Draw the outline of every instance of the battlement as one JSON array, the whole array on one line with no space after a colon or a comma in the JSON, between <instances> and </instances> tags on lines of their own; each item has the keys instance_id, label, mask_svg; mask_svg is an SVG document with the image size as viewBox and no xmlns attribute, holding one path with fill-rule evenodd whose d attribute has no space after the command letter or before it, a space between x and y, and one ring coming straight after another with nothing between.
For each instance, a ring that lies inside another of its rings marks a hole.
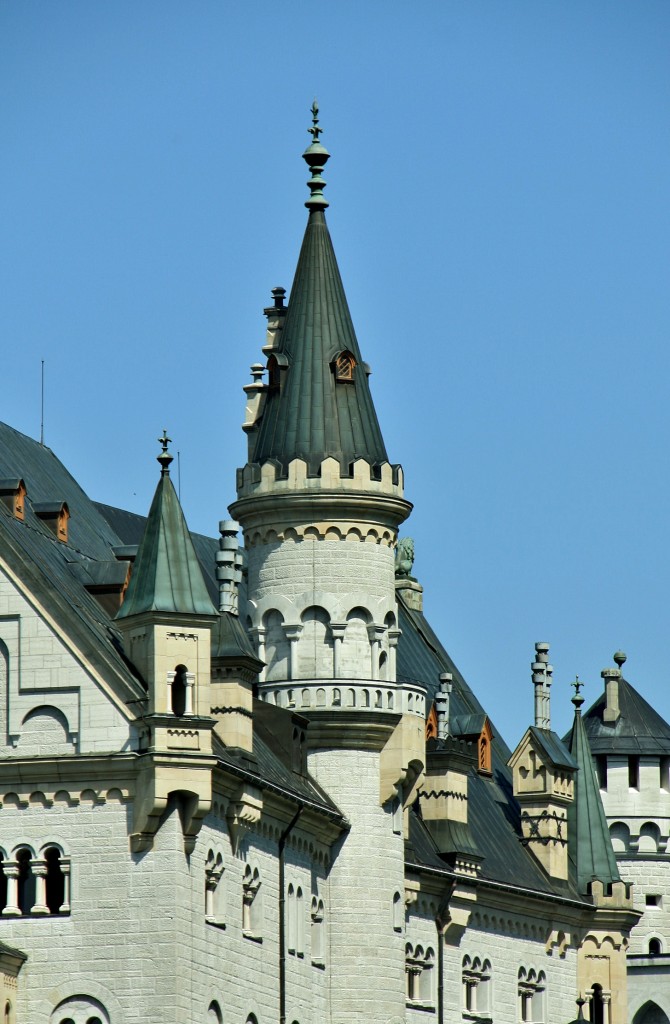
<instances>
[{"instance_id":1,"label":"battlement","mask_svg":"<svg viewBox=\"0 0 670 1024\"><path fill-rule=\"evenodd\" d=\"M329 456L320 463L316 472L311 472L308 463L301 459L293 459L286 469L278 461L270 460L262 464L252 463L237 470L237 485L238 499L267 494L293 494L297 491L317 492L330 491L354 494L371 493L403 499L404 477L401 465L387 463L371 464L361 458L343 468L337 459Z\"/></svg>"}]
</instances>

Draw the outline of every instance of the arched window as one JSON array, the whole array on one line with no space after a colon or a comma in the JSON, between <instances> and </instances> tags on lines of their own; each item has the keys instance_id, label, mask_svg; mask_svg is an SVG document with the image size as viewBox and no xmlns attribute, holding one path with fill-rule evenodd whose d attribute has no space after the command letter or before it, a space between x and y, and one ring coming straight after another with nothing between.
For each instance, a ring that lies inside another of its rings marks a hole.
<instances>
[{"instance_id":1,"label":"arched window","mask_svg":"<svg viewBox=\"0 0 670 1024\"><path fill-rule=\"evenodd\" d=\"M21 849L17 855L18 873L18 905L22 914L29 914L35 903L35 878L32 871L32 859L30 851L26 849Z\"/></svg>"},{"instance_id":2,"label":"arched window","mask_svg":"<svg viewBox=\"0 0 670 1024\"><path fill-rule=\"evenodd\" d=\"M354 371L356 364L355 358L351 352L346 350L337 354L334 361L333 366L335 378L336 382L350 383L354 383Z\"/></svg>"},{"instance_id":3,"label":"arched window","mask_svg":"<svg viewBox=\"0 0 670 1024\"><path fill-rule=\"evenodd\" d=\"M208 1013L207 1024L223 1024L223 1016L218 1002L215 1000L209 1004Z\"/></svg>"},{"instance_id":4,"label":"arched window","mask_svg":"<svg viewBox=\"0 0 670 1024\"><path fill-rule=\"evenodd\" d=\"M3 1024L12 1024L11 1019L11 1012L12 1008L9 999L5 1004L3 1022Z\"/></svg>"},{"instance_id":5,"label":"arched window","mask_svg":"<svg viewBox=\"0 0 670 1024\"><path fill-rule=\"evenodd\" d=\"M183 665L178 665L175 670L172 682L171 704L172 712L177 716L183 716L186 712L187 682L187 668Z\"/></svg>"},{"instance_id":6,"label":"arched window","mask_svg":"<svg viewBox=\"0 0 670 1024\"><path fill-rule=\"evenodd\" d=\"M648 953L650 957L656 957L662 955L662 946L660 940L657 938L653 938L649 940L648 949Z\"/></svg>"},{"instance_id":7,"label":"arched window","mask_svg":"<svg viewBox=\"0 0 670 1024\"><path fill-rule=\"evenodd\" d=\"M603 991L602 986L595 983L592 987L592 993L590 1003L590 1016L591 1024L604 1024L604 1008Z\"/></svg>"},{"instance_id":8,"label":"arched window","mask_svg":"<svg viewBox=\"0 0 670 1024\"><path fill-rule=\"evenodd\" d=\"M296 955L301 958L304 956L305 936L305 932L304 913L305 915L303 890L299 885L296 890Z\"/></svg>"},{"instance_id":9,"label":"arched window","mask_svg":"<svg viewBox=\"0 0 670 1024\"><path fill-rule=\"evenodd\" d=\"M397 932L402 932L404 923L404 910L402 896L400 892L396 892L393 896L392 911L392 922L393 930Z\"/></svg>"},{"instance_id":10,"label":"arched window","mask_svg":"<svg viewBox=\"0 0 670 1024\"><path fill-rule=\"evenodd\" d=\"M222 925L225 921L225 892L223 879L224 869L223 857L221 853L210 848L207 855L205 866L205 917L208 922Z\"/></svg>"},{"instance_id":11,"label":"arched window","mask_svg":"<svg viewBox=\"0 0 670 1024\"><path fill-rule=\"evenodd\" d=\"M295 955L296 951L296 933L297 929L296 922L296 904L295 889L293 884L289 884L287 890L287 915L286 919L287 947L289 954Z\"/></svg>"},{"instance_id":12,"label":"arched window","mask_svg":"<svg viewBox=\"0 0 670 1024\"><path fill-rule=\"evenodd\" d=\"M59 851L56 847L50 847L45 851L44 856L46 867L45 890L46 888L45 901L51 914L57 914L61 909L65 901L65 877L61 865L61 859Z\"/></svg>"},{"instance_id":13,"label":"arched window","mask_svg":"<svg viewBox=\"0 0 670 1024\"><path fill-rule=\"evenodd\" d=\"M321 965L325 962L324 923L324 905L323 900L314 895L311 904L311 954L312 962Z\"/></svg>"},{"instance_id":14,"label":"arched window","mask_svg":"<svg viewBox=\"0 0 670 1024\"><path fill-rule=\"evenodd\" d=\"M481 961L476 956L473 961L469 956L464 956L462 966L463 1002L463 1006L466 1011L479 1014L490 1013L492 1000L491 993L491 963L487 960Z\"/></svg>"},{"instance_id":15,"label":"arched window","mask_svg":"<svg viewBox=\"0 0 670 1024\"><path fill-rule=\"evenodd\" d=\"M261 878L258 869L247 865L245 869L243 880L243 933L245 937L253 939L261 939L263 927L262 913Z\"/></svg>"}]
</instances>

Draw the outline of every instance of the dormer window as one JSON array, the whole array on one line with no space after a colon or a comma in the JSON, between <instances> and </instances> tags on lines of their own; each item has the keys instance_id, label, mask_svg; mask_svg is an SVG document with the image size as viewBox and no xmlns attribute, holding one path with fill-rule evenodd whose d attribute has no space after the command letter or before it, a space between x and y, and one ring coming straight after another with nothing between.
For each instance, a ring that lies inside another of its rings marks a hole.
<instances>
[{"instance_id":1,"label":"dormer window","mask_svg":"<svg viewBox=\"0 0 670 1024\"><path fill-rule=\"evenodd\" d=\"M354 383L354 369L356 365L356 361L351 352L346 350L337 354L334 360L333 365L335 380L342 383Z\"/></svg>"},{"instance_id":2,"label":"dormer window","mask_svg":"<svg viewBox=\"0 0 670 1024\"><path fill-rule=\"evenodd\" d=\"M278 361L274 355L270 355L267 365L268 373L268 387L272 390L278 389L280 385L280 373Z\"/></svg>"},{"instance_id":3,"label":"dormer window","mask_svg":"<svg viewBox=\"0 0 670 1024\"><path fill-rule=\"evenodd\" d=\"M12 479L0 480L0 499L7 507L14 518L23 521L25 517L25 500L27 492L25 484L23 480L19 478Z\"/></svg>"},{"instance_id":4,"label":"dormer window","mask_svg":"<svg viewBox=\"0 0 670 1024\"><path fill-rule=\"evenodd\" d=\"M63 543L67 543L68 539L68 523L70 516L69 510L66 502L41 502L33 504L33 510L35 514L51 531L55 535L57 539Z\"/></svg>"}]
</instances>

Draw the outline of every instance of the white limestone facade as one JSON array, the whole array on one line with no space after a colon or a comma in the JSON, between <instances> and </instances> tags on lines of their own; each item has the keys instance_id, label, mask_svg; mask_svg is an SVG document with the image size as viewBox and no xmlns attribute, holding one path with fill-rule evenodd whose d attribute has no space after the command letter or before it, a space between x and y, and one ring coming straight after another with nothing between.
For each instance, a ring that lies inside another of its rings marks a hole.
<instances>
[{"instance_id":1,"label":"white limestone facade","mask_svg":"<svg viewBox=\"0 0 670 1024\"><path fill-rule=\"evenodd\" d=\"M127 749L135 743L130 727L133 716L127 706L110 685L106 673L91 663L90 655L79 649L75 640L61 631L54 620L5 565L0 564L0 748L3 756L29 757Z\"/></svg>"}]
</instances>

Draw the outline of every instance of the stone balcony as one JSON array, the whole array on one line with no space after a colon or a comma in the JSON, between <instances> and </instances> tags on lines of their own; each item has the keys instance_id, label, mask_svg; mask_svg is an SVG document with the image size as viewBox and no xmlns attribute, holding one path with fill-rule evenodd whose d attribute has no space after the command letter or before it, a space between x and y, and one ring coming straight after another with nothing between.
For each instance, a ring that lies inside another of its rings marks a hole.
<instances>
[{"instance_id":1,"label":"stone balcony","mask_svg":"<svg viewBox=\"0 0 670 1024\"><path fill-rule=\"evenodd\" d=\"M286 681L265 681L259 685L259 697L266 702L307 715L311 712L350 712L401 714L412 714L425 720L426 708L426 690L418 683L400 683L378 680L338 678L337 680L305 679Z\"/></svg>"}]
</instances>

